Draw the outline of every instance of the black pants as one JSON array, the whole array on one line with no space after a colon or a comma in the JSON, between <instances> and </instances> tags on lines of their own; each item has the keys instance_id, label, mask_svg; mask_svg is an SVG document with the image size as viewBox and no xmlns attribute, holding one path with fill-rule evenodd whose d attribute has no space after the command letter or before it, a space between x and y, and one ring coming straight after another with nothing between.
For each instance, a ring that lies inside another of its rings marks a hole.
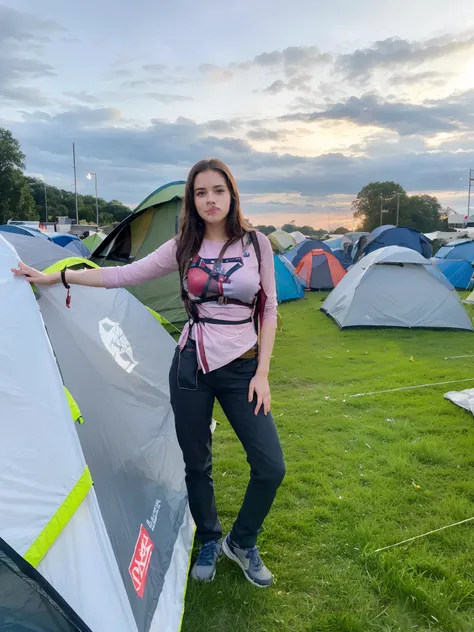
<instances>
[{"instance_id":1,"label":"black pants","mask_svg":"<svg viewBox=\"0 0 474 632\"><path fill-rule=\"evenodd\" d=\"M231 538L237 545L246 548L256 544L258 534L275 498L276 492L285 475L285 464L276 428L270 412L265 416L262 407L255 417L256 397L252 403L248 402L249 384L257 369L257 359L238 359L221 368L206 374L199 371L197 391L181 390L177 383L177 363L178 355L176 351L170 372L170 385L171 403L174 411L177 437L184 456L187 489L190 509L197 528L196 537L202 543L222 537L222 529L217 514L212 475L212 436L210 428L215 397L217 399L243 446L250 466L250 479L242 506L232 529Z\"/></svg>"}]
</instances>

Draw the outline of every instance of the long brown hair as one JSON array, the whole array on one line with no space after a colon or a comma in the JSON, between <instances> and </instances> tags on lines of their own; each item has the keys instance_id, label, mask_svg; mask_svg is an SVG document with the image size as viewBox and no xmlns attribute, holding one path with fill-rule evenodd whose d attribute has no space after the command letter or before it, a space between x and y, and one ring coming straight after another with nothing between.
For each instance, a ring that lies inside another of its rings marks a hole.
<instances>
[{"instance_id":1,"label":"long brown hair","mask_svg":"<svg viewBox=\"0 0 474 632\"><path fill-rule=\"evenodd\" d=\"M183 207L180 215L176 254L181 280L181 295L187 308L188 302L183 283L189 265L194 256L199 252L205 232L205 222L198 214L194 200L194 188L195 180L198 174L210 170L218 172L224 177L231 196L230 208L226 220L227 246L242 238L251 230L243 216L240 204L240 198L235 180L229 168L221 161L217 159L204 159L195 164L190 171L186 183Z\"/></svg>"}]
</instances>

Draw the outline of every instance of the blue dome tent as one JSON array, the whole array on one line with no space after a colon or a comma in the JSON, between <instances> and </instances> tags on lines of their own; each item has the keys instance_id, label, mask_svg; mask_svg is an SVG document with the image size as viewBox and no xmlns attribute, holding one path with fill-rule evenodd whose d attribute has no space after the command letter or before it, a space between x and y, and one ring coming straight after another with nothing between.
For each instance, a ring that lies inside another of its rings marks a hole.
<instances>
[{"instance_id":1,"label":"blue dome tent","mask_svg":"<svg viewBox=\"0 0 474 632\"><path fill-rule=\"evenodd\" d=\"M432 243L427 237L415 229L404 227L398 227L391 225L383 225L373 230L369 235L360 237L354 259L356 262L364 256L381 248L388 246L397 246L411 249L419 253L424 257L428 259L432 256Z\"/></svg>"},{"instance_id":2,"label":"blue dome tent","mask_svg":"<svg viewBox=\"0 0 474 632\"><path fill-rule=\"evenodd\" d=\"M474 283L472 279L473 275L473 266L470 262L465 260L445 259L441 259L434 257L431 260L438 270L440 270L449 281L456 289L463 290L470 290L474 287Z\"/></svg>"},{"instance_id":3,"label":"blue dome tent","mask_svg":"<svg viewBox=\"0 0 474 632\"><path fill-rule=\"evenodd\" d=\"M73 252L77 255L82 257L89 258L91 253L88 249L78 237L74 235L67 233L58 233L50 236L50 240L57 245L61 246Z\"/></svg>"},{"instance_id":4,"label":"blue dome tent","mask_svg":"<svg viewBox=\"0 0 474 632\"><path fill-rule=\"evenodd\" d=\"M465 260L465 261L474 262L474 240L466 239L453 240L447 245L441 247L436 253L435 258L442 259Z\"/></svg>"},{"instance_id":5,"label":"blue dome tent","mask_svg":"<svg viewBox=\"0 0 474 632\"><path fill-rule=\"evenodd\" d=\"M304 282L296 274L294 266L286 259L284 255L274 255L274 261L275 277L278 303L286 301L300 299L304 297Z\"/></svg>"},{"instance_id":6,"label":"blue dome tent","mask_svg":"<svg viewBox=\"0 0 474 632\"><path fill-rule=\"evenodd\" d=\"M447 245L441 247L436 254L432 261L444 274L456 289L471 290L474 286L474 282L472 281L474 260L474 240L466 239L453 240Z\"/></svg>"}]
</instances>

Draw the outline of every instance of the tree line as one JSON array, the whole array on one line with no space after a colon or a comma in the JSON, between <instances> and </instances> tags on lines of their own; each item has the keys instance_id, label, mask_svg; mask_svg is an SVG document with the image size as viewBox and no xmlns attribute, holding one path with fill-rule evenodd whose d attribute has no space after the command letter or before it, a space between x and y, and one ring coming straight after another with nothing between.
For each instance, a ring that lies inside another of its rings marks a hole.
<instances>
[{"instance_id":1,"label":"tree line","mask_svg":"<svg viewBox=\"0 0 474 632\"><path fill-rule=\"evenodd\" d=\"M0 127L0 224L5 224L11 219L37 221L55 221L56 217L64 216L76 219L76 202L75 193L46 184L40 179L24 175L25 165L25 156L21 149L20 145L9 130ZM98 197L99 221L101 227L121 221L131 213L130 209L118 200L107 201ZM78 195L78 214L80 223L96 224L96 197L91 195Z\"/></svg>"}]
</instances>

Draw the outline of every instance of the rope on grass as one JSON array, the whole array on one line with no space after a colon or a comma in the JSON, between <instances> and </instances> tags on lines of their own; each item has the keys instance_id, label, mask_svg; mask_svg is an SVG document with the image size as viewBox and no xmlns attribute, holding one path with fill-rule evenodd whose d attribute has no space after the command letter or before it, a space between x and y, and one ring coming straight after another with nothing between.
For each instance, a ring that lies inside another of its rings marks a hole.
<instances>
[{"instance_id":1,"label":"rope on grass","mask_svg":"<svg viewBox=\"0 0 474 632\"><path fill-rule=\"evenodd\" d=\"M445 357L445 360L454 359L469 358L473 358L474 356L474 355L470 354L472 355L463 355L457 356Z\"/></svg>"},{"instance_id":2,"label":"rope on grass","mask_svg":"<svg viewBox=\"0 0 474 632\"><path fill-rule=\"evenodd\" d=\"M362 397L362 396L383 394L395 392L400 391L416 389L436 386L473 381L474 381L474 377L470 378L459 380L446 381L442 382L402 387L393 389L384 390L373 392L361 393L350 395L350 398Z\"/></svg>"},{"instance_id":3,"label":"rope on grass","mask_svg":"<svg viewBox=\"0 0 474 632\"><path fill-rule=\"evenodd\" d=\"M467 519L448 525L442 527L428 532L420 535L418 535L400 542L384 547L374 550L375 553L383 551L403 544L408 543L416 539L418 539L449 528L463 524L474 520L474 517L472 517Z\"/></svg>"}]
</instances>

